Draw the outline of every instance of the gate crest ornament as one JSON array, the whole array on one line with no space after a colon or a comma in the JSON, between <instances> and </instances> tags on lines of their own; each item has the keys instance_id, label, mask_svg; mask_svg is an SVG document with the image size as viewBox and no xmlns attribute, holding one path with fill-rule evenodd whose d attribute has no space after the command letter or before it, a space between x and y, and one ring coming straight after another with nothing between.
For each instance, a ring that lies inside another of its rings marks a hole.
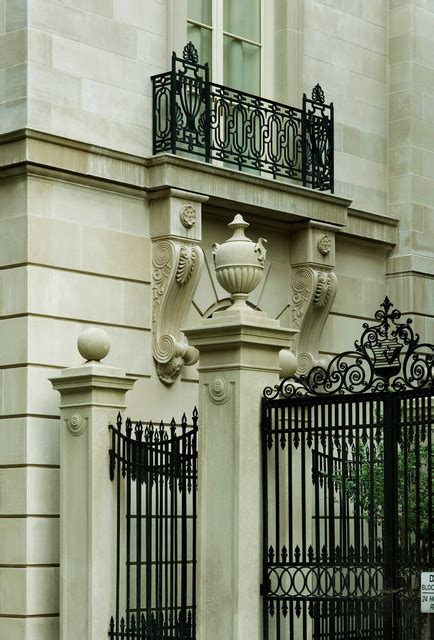
<instances>
[{"instance_id":1,"label":"gate crest ornament","mask_svg":"<svg viewBox=\"0 0 434 640\"><path fill-rule=\"evenodd\" d=\"M307 374L284 380L273 388L267 387L263 394L265 398L287 397L307 394L322 395L396 391L434 386L434 345L420 342L420 336L413 330L411 317L404 322L399 322L402 314L387 297L375 314L376 324L364 323L360 340L355 342L354 349L337 355L329 363L327 367L315 366Z\"/></svg>"}]
</instances>

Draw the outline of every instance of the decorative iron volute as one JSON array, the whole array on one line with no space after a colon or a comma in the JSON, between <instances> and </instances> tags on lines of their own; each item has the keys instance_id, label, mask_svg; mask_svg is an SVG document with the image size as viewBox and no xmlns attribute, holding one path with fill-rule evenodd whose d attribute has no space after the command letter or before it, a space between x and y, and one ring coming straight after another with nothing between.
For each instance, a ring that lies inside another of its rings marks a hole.
<instances>
[{"instance_id":1,"label":"decorative iron volute","mask_svg":"<svg viewBox=\"0 0 434 640\"><path fill-rule=\"evenodd\" d=\"M411 317L404 322L399 322L402 313L394 307L387 296L375 315L376 324L370 325L365 322L360 340L355 342L354 350L341 353L333 358L327 367L316 366L306 375L284 380L274 388L269 387L264 390L264 398L274 398L280 396L302 395L307 394L326 395L350 393L379 392L409 390L434 386L434 344L420 343L420 336L413 330Z\"/></svg>"}]
</instances>

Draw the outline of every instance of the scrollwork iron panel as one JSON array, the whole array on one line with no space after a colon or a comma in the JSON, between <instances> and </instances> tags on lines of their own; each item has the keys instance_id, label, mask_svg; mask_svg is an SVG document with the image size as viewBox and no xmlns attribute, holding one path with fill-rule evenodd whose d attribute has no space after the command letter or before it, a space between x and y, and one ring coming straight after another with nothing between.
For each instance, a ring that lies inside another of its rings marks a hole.
<instances>
[{"instance_id":1,"label":"scrollwork iron panel","mask_svg":"<svg viewBox=\"0 0 434 640\"><path fill-rule=\"evenodd\" d=\"M315 189L333 191L334 186L333 117L333 104L325 105L324 94L319 84L314 88L311 99L304 96L302 109L292 107L225 86L210 82L208 64L200 65L194 46L190 42L184 50L183 59L173 54L171 72L153 76L153 154L164 152L193 154L209 161L214 160L235 166L241 171L266 172L277 178L295 180Z\"/></svg>"},{"instance_id":2,"label":"scrollwork iron panel","mask_svg":"<svg viewBox=\"0 0 434 640\"><path fill-rule=\"evenodd\" d=\"M407 389L418 389L434 386L434 344L422 343L418 334L414 332L411 317L400 323L401 313L387 297L375 314L376 324L371 325L364 323L361 338L356 342L353 350L344 352L334 357L326 368L319 366L313 367L307 375L284 380L274 388L265 388L264 397L270 398L299 396L308 393L316 395L347 394L374 392L403 391Z\"/></svg>"}]
</instances>

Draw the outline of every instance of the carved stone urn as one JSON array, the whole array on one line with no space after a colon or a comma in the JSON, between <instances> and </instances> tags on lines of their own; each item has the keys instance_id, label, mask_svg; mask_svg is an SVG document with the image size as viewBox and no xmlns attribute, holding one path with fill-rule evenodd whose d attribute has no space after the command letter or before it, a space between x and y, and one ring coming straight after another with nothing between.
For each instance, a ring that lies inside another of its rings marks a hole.
<instances>
[{"instance_id":1,"label":"carved stone urn","mask_svg":"<svg viewBox=\"0 0 434 640\"><path fill-rule=\"evenodd\" d=\"M265 239L259 238L257 244L245 235L245 229L250 226L238 213L228 226L233 232L232 237L222 244L214 243L212 247L217 280L223 288L231 294L234 301L232 308L246 308L248 295L252 292L259 283L261 279L266 256Z\"/></svg>"}]
</instances>

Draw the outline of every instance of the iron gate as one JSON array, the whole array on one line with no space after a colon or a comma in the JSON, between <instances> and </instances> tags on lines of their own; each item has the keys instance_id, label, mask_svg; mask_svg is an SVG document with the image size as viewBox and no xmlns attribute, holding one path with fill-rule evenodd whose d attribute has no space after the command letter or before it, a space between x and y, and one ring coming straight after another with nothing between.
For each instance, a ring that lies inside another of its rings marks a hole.
<instances>
[{"instance_id":1,"label":"iron gate","mask_svg":"<svg viewBox=\"0 0 434 640\"><path fill-rule=\"evenodd\" d=\"M184 414L180 426L174 420L169 424L158 424L126 421L123 429L122 416L118 415L116 426L110 425L112 444L109 453L111 480L116 482L117 511L116 528L116 561L115 612L110 621L108 635L111 640L164 640L174 638L185 640L195 638L196 586L196 522L198 413L195 408L190 427Z\"/></svg>"},{"instance_id":2,"label":"iron gate","mask_svg":"<svg viewBox=\"0 0 434 640\"><path fill-rule=\"evenodd\" d=\"M399 322L401 316L387 298L376 315L377 324L365 328L354 350L334 357L326 369L315 367L306 377L283 381L277 388L264 390L262 417L263 479L263 612L265 640L420 640L434 637L434 625L420 611L420 575L422 571L434 570L433 461L434 420L433 345L420 343L419 336L414 334L410 320Z\"/></svg>"}]
</instances>

